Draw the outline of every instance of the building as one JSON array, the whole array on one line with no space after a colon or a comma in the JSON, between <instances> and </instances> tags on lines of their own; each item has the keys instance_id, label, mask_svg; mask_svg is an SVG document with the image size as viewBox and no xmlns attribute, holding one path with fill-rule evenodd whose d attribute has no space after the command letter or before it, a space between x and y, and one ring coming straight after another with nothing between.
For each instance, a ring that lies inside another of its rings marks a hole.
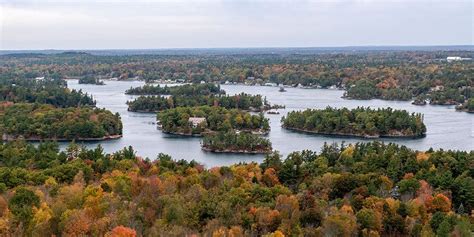
<instances>
[{"instance_id":1,"label":"building","mask_svg":"<svg viewBox=\"0 0 474 237\"><path fill-rule=\"evenodd\" d=\"M202 117L191 117L188 119L189 123L191 123L193 127L197 127L200 124L207 121L206 120L206 119Z\"/></svg>"},{"instance_id":2,"label":"building","mask_svg":"<svg viewBox=\"0 0 474 237\"><path fill-rule=\"evenodd\" d=\"M448 62L464 61L469 61L473 59L471 58L464 58L457 56L449 56L451 57L447 57L446 60Z\"/></svg>"}]
</instances>

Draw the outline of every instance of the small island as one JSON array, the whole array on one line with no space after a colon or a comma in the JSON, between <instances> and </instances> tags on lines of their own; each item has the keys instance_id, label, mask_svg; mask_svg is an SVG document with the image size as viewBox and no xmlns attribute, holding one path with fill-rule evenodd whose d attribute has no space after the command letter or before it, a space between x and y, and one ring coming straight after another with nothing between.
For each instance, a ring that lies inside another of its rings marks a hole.
<instances>
[{"instance_id":1,"label":"small island","mask_svg":"<svg viewBox=\"0 0 474 237\"><path fill-rule=\"evenodd\" d=\"M78 81L79 84L88 84L101 85L105 85L105 83L97 78L96 78L92 76L87 76L80 78Z\"/></svg>"},{"instance_id":2,"label":"small island","mask_svg":"<svg viewBox=\"0 0 474 237\"><path fill-rule=\"evenodd\" d=\"M132 95L183 95L187 96L198 95L210 95L225 94L225 91L221 90L219 85L211 83L204 83L202 84L187 84L179 86L172 86L168 87L166 84L163 88L159 85L145 85L141 87L131 88L126 90L125 94Z\"/></svg>"},{"instance_id":3,"label":"small island","mask_svg":"<svg viewBox=\"0 0 474 237\"><path fill-rule=\"evenodd\" d=\"M173 134L187 136L201 136L206 133L222 131L223 132L234 130L236 131L249 132L256 134L266 134L269 132L270 128L268 119L263 116L263 112L257 115L251 115L250 113L236 109L226 109L222 107L212 106L200 106L198 107L180 107L159 112L157 116L158 126L163 132Z\"/></svg>"},{"instance_id":4,"label":"small island","mask_svg":"<svg viewBox=\"0 0 474 237\"><path fill-rule=\"evenodd\" d=\"M412 103L414 105L422 106L427 104L425 96L417 96Z\"/></svg>"},{"instance_id":5,"label":"small island","mask_svg":"<svg viewBox=\"0 0 474 237\"><path fill-rule=\"evenodd\" d=\"M322 110L312 109L308 109L304 111L292 111L282 118L282 127L291 130L316 134L338 136L345 136L369 138L391 137L396 138L417 138L425 136L426 128L423 122L423 115L413 113L411 114L404 110L395 110L391 108L375 109L360 107L351 110L346 108L337 109L337 108L328 107Z\"/></svg>"},{"instance_id":6,"label":"small island","mask_svg":"<svg viewBox=\"0 0 474 237\"><path fill-rule=\"evenodd\" d=\"M132 101L127 101L128 110L134 112L146 112L144 113L156 112L177 107L190 107L207 105L210 106L218 106L230 109L238 109L255 112L262 112L272 107L267 103L266 99L262 99L262 95L252 95L244 93L235 95L196 95L184 96L180 95L164 97L166 96L141 96Z\"/></svg>"},{"instance_id":7,"label":"small island","mask_svg":"<svg viewBox=\"0 0 474 237\"><path fill-rule=\"evenodd\" d=\"M0 106L0 133L3 141L22 139L29 141L41 141L45 140L68 141L74 140L79 141L96 141L120 138L122 135L122 123L119 115L104 109L82 107L58 108L45 104L33 104L21 103L17 104L7 103Z\"/></svg>"},{"instance_id":8,"label":"small island","mask_svg":"<svg viewBox=\"0 0 474 237\"><path fill-rule=\"evenodd\" d=\"M272 146L271 142L267 139L255 134L244 132L237 133L235 132L220 132L214 133L206 134L203 139L202 145L202 149L206 151L220 153L233 153L256 154L264 154L272 152Z\"/></svg>"},{"instance_id":9,"label":"small island","mask_svg":"<svg viewBox=\"0 0 474 237\"><path fill-rule=\"evenodd\" d=\"M470 99L463 103L463 104L456 106L456 110L470 113L474 113L474 98L470 98Z\"/></svg>"}]
</instances>

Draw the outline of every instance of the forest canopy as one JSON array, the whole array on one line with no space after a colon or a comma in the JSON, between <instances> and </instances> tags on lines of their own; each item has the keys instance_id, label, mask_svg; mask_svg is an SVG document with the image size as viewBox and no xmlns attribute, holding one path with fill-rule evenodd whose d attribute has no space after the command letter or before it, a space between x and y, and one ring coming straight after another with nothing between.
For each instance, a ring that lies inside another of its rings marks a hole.
<instances>
[{"instance_id":1,"label":"forest canopy","mask_svg":"<svg viewBox=\"0 0 474 237\"><path fill-rule=\"evenodd\" d=\"M469 236L473 228L472 213L474 206L474 152L434 150L415 151L403 146L376 142L334 145L325 145L320 152L306 150L292 153L284 158L277 152L268 154L261 163L244 163L227 166L206 168L194 161L174 160L168 155L160 154L152 161L138 157L131 146L111 154L105 154L102 148L88 149L73 143L65 150L61 151L56 143L43 143L36 145L18 141L0 144L0 223L0 234L5 235L27 236L33 233L38 236L65 235L105 236L118 232L141 236L180 236L193 235L262 236L269 233L275 236L350 236L354 235L389 236Z\"/></svg>"},{"instance_id":2,"label":"forest canopy","mask_svg":"<svg viewBox=\"0 0 474 237\"><path fill-rule=\"evenodd\" d=\"M22 137L28 140L86 140L103 139L121 136L122 132L122 123L118 114L114 114L105 109L73 107L67 108L56 108L50 105L40 104L26 104L18 103L16 104L3 104L0 108L0 132L3 136L3 140L10 140Z\"/></svg>"}]
</instances>

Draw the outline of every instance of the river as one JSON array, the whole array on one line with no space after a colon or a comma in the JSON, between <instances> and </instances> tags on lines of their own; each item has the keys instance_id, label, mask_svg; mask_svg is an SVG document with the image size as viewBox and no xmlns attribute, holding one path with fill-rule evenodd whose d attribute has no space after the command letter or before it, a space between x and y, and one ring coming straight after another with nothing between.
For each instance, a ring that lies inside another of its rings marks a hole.
<instances>
[{"instance_id":1,"label":"river","mask_svg":"<svg viewBox=\"0 0 474 237\"><path fill-rule=\"evenodd\" d=\"M230 94L234 94L242 92L266 96L269 103L285 105L286 109L280 110L280 115L264 115L270 119L271 131L268 137L273 144L273 148L285 156L291 152L307 149L319 151L325 142L330 143L352 143L370 140L357 138L342 138L312 135L293 132L282 129L280 125L280 119L289 111L309 108L342 107L354 108L358 106L369 106L373 108L384 107L390 107L424 114L424 121L427 127L426 137L419 139L379 139L388 142L395 142L417 150L437 149L474 150L474 115L463 112L456 112L453 106L415 106L409 102L374 100L347 100L341 98L343 90L286 88L287 92L279 92L277 87L233 85L223 85L220 87ZM76 80L68 80L68 87L72 89L79 89L93 95L98 107L102 107L121 114L123 125L123 135L121 139L97 142L84 143L86 147L94 148L100 143L106 152L113 152L130 145L136 150L138 155L153 159L160 153L169 154L175 159L195 160L209 167L234 164L240 162L263 161L263 155L217 154L202 151L200 145L201 138L179 137L165 134L155 128L156 115L140 113L128 112L126 101L137 97L123 94L127 88L144 85L142 81L106 81L104 86L81 84ZM62 148L68 143L61 143Z\"/></svg>"}]
</instances>

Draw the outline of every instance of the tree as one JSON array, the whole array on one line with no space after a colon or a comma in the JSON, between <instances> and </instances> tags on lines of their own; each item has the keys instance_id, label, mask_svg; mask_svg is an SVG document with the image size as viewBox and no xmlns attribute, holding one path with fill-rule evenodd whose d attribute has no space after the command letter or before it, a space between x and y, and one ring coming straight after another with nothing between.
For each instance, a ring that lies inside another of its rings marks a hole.
<instances>
[{"instance_id":1,"label":"tree","mask_svg":"<svg viewBox=\"0 0 474 237\"><path fill-rule=\"evenodd\" d=\"M361 229L367 229L371 230L380 231L382 227L381 216L381 215L370 209L365 208L361 210L356 214L358 224L359 224Z\"/></svg>"},{"instance_id":2,"label":"tree","mask_svg":"<svg viewBox=\"0 0 474 237\"><path fill-rule=\"evenodd\" d=\"M31 220L33 216L33 207L39 207L40 199L34 192L29 189L23 187L19 187L15 192L11 199L9 201L9 208L14 215L18 221L28 224Z\"/></svg>"},{"instance_id":3,"label":"tree","mask_svg":"<svg viewBox=\"0 0 474 237\"><path fill-rule=\"evenodd\" d=\"M439 212L437 211L444 212L449 212L451 209L451 202L449 199L449 198L442 194L438 194L433 197L434 198L429 199L426 205L431 212Z\"/></svg>"},{"instance_id":4,"label":"tree","mask_svg":"<svg viewBox=\"0 0 474 237\"><path fill-rule=\"evenodd\" d=\"M111 231L106 234L106 237L135 237L137 236L136 231L130 228L122 226L118 226L114 228Z\"/></svg>"}]
</instances>

